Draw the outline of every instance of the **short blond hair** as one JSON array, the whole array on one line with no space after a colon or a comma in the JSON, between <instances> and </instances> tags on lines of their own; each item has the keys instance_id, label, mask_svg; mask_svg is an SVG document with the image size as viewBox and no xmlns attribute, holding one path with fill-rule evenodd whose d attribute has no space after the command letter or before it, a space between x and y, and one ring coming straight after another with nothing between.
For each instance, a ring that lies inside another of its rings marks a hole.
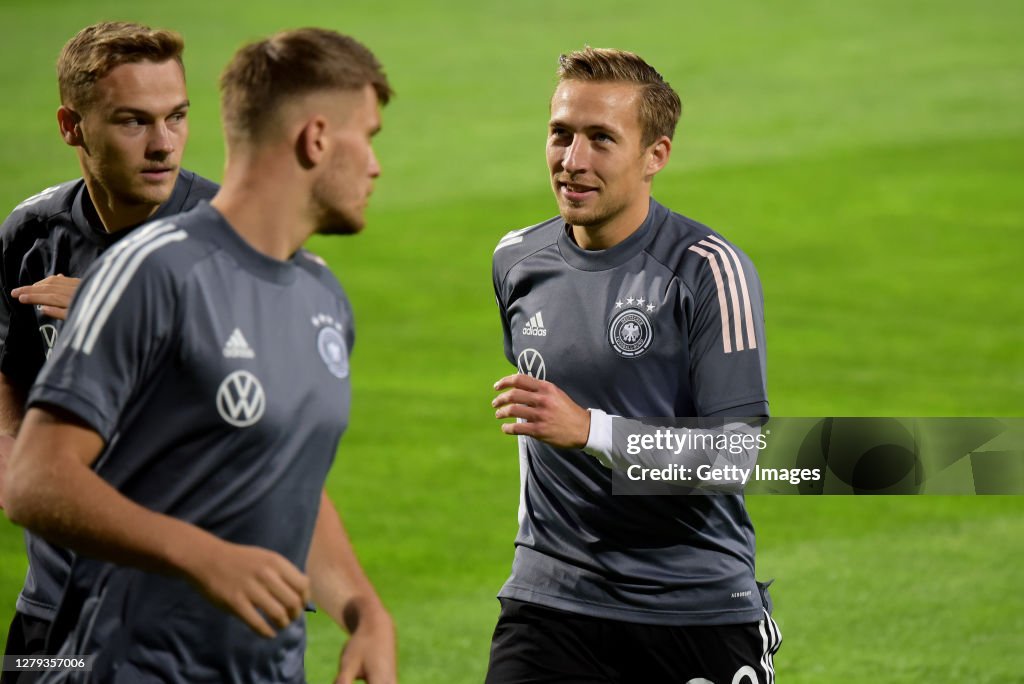
<instances>
[{"instance_id":1,"label":"short blond hair","mask_svg":"<svg viewBox=\"0 0 1024 684\"><path fill-rule=\"evenodd\" d=\"M593 48L588 46L583 49L560 55L558 73L559 82L570 80L634 84L641 89L639 116L644 146L649 145L662 136L672 139L683 108L679 96L655 69L634 53L617 49Z\"/></svg>"},{"instance_id":2,"label":"short blond hair","mask_svg":"<svg viewBox=\"0 0 1024 684\"><path fill-rule=\"evenodd\" d=\"M328 29L304 28L278 33L263 40L246 45L236 53L221 76L222 112L225 133L228 140L256 140L261 137L283 103L292 98L321 90L358 90L368 85L372 86L381 105L387 104L393 93L381 66L371 51L355 39Z\"/></svg>"},{"instance_id":3,"label":"short blond hair","mask_svg":"<svg viewBox=\"0 0 1024 684\"><path fill-rule=\"evenodd\" d=\"M63 105L74 108L84 108L90 104L93 96L92 88L96 81L102 78L119 65L144 61L159 63L174 59L184 71L182 57L184 43L180 34L171 30L155 29L140 24L124 22L102 22L84 28L64 45L57 62L57 75L61 101Z\"/></svg>"}]
</instances>

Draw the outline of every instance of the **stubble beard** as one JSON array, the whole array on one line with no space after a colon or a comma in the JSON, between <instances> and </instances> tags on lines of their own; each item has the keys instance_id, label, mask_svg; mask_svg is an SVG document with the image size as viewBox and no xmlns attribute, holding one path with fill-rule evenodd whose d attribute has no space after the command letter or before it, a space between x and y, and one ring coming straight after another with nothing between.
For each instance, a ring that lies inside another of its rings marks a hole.
<instances>
[{"instance_id":1,"label":"stubble beard","mask_svg":"<svg viewBox=\"0 0 1024 684\"><path fill-rule=\"evenodd\" d=\"M325 208L322 212L315 233L322 235L351 235L361 232L365 224L365 215L352 215L352 212L334 208Z\"/></svg>"},{"instance_id":2,"label":"stubble beard","mask_svg":"<svg viewBox=\"0 0 1024 684\"><path fill-rule=\"evenodd\" d=\"M559 196L559 206L560 214L564 221L570 225L588 228L593 228L605 225L625 209L625 205L617 206L610 206L601 202L591 207L586 207L579 204L564 200Z\"/></svg>"},{"instance_id":3,"label":"stubble beard","mask_svg":"<svg viewBox=\"0 0 1024 684\"><path fill-rule=\"evenodd\" d=\"M332 179L328 179L314 185L312 200L316 209L316 217L315 234L326 235L349 235L358 233L363 229L365 222L365 212L359 211L359 207L347 207L343 198L336 196L336 184L331 183Z\"/></svg>"}]
</instances>

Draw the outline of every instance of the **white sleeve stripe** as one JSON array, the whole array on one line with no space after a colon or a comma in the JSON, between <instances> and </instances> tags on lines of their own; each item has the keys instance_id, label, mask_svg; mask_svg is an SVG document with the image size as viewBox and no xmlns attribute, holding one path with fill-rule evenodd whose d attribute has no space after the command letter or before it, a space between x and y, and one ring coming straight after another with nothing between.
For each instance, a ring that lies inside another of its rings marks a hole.
<instances>
[{"instance_id":1,"label":"white sleeve stripe","mask_svg":"<svg viewBox=\"0 0 1024 684\"><path fill-rule=\"evenodd\" d=\"M712 243L702 240L698 244L716 251L721 258L721 262L726 274L726 278L729 285L729 296L732 303L734 331L737 352L744 350L743 336L741 325L741 319L743 316L740 309L739 299L737 294L738 290L732 266L727 256L722 248Z\"/></svg>"},{"instance_id":2,"label":"white sleeve stripe","mask_svg":"<svg viewBox=\"0 0 1024 684\"><path fill-rule=\"evenodd\" d=\"M724 291L725 287L718 267L714 256L708 252L695 246L689 246L690 250L706 258L711 268L716 285L717 293L720 309L720 314L722 325L722 332L724 353L732 353L732 348L728 322L729 317L727 304Z\"/></svg>"},{"instance_id":3,"label":"white sleeve stripe","mask_svg":"<svg viewBox=\"0 0 1024 684\"><path fill-rule=\"evenodd\" d=\"M187 233L183 231L177 231L162 236L150 242L140 249L131 251L132 259L126 265L104 298L102 307L97 311L95 319L84 323L82 329L88 331L83 344L77 342L74 346L85 354L90 354L102 329L130 281L141 264L148 255L167 244L187 239Z\"/></svg>"},{"instance_id":4,"label":"white sleeve stripe","mask_svg":"<svg viewBox=\"0 0 1024 684\"><path fill-rule=\"evenodd\" d=\"M55 193L60 187L60 185L55 185L46 188L43 190L27 198L17 205L14 209L15 210L21 209L35 204L46 199Z\"/></svg>"},{"instance_id":5,"label":"white sleeve stripe","mask_svg":"<svg viewBox=\"0 0 1024 684\"><path fill-rule=\"evenodd\" d=\"M508 246L519 243L523 242L523 236L505 239L504 239L498 243L495 249L495 253L502 248Z\"/></svg>"},{"instance_id":6,"label":"white sleeve stripe","mask_svg":"<svg viewBox=\"0 0 1024 684\"><path fill-rule=\"evenodd\" d=\"M756 341L756 336L753 321L753 312L751 305L746 279L742 265L737 254L728 243L714 235L709 235L709 239L721 244L730 254L735 264L739 277L744 306L747 313L746 322L747 334L750 348L754 350L757 346Z\"/></svg>"},{"instance_id":7,"label":"white sleeve stripe","mask_svg":"<svg viewBox=\"0 0 1024 684\"><path fill-rule=\"evenodd\" d=\"M503 236L502 240L505 240L514 237L518 235L522 235L541 224L534 224L522 228L510 231Z\"/></svg>"},{"instance_id":8,"label":"white sleeve stripe","mask_svg":"<svg viewBox=\"0 0 1024 684\"><path fill-rule=\"evenodd\" d=\"M102 303L114 279L116 279L126 260L130 257L132 250L141 248L145 241L167 233L175 229L175 225L165 222L157 222L126 238L109 250L99 270L84 293L77 307L82 313L76 317L75 327L67 333L71 336L73 348L80 349L83 343L87 328L97 309Z\"/></svg>"}]
</instances>

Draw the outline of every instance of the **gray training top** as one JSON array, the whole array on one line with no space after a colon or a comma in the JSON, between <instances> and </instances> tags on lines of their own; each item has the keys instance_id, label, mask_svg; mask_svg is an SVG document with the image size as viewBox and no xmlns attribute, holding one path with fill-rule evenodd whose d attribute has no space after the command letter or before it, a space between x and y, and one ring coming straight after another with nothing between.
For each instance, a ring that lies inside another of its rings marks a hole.
<instances>
[{"instance_id":1,"label":"gray training top","mask_svg":"<svg viewBox=\"0 0 1024 684\"><path fill-rule=\"evenodd\" d=\"M9 291L20 286L30 285L55 274L80 278L103 251L130 234L134 228L127 228L111 233L106 231L92 203L83 179L79 178L44 190L20 203L0 227L0 372L26 397L62 329L64 321L48 317L36 307L13 300ZM26 531L25 540L29 564L24 585L16 604L17 610L38 619L53 620L68 575L72 554ZM158 220L189 210L200 201L212 198L219 188L215 183L182 168L170 198L158 208L152 219Z\"/></svg>"},{"instance_id":2,"label":"gray training top","mask_svg":"<svg viewBox=\"0 0 1024 684\"><path fill-rule=\"evenodd\" d=\"M151 509L189 522L231 542L273 549L304 569L324 482L348 418L350 402L349 353L355 340L351 309L343 290L320 258L302 250L284 263L253 250L210 205L203 203L190 212L145 226L105 253L89 271L73 302L72 312L58 344L29 397L31 406L56 406L75 414L102 436L107 445L94 467L101 477L133 501ZM185 581L78 557L56 623L72 625L62 653L97 655L90 681L117 681L244 682L303 682L304 619L297 620L269 640L259 638L241 620L213 606Z\"/></svg>"},{"instance_id":3,"label":"gray training top","mask_svg":"<svg viewBox=\"0 0 1024 684\"><path fill-rule=\"evenodd\" d=\"M522 372L553 382L580 405L627 417L767 416L763 298L758 276L749 258L709 228L666 209L652 199L647 219L634 234L608 250L587 252L576 245L561 217L508 234L499 242L494 255L494 285L504 329L506 357ZM522 487L519 530L512 572L499 596L592 616L647 624L704 625L756 622L765 616L754 577L754 532L741 495L612 496L611 471L583 451L557 449L532 438L520 437Z\"/></svg>"}]
</instances>

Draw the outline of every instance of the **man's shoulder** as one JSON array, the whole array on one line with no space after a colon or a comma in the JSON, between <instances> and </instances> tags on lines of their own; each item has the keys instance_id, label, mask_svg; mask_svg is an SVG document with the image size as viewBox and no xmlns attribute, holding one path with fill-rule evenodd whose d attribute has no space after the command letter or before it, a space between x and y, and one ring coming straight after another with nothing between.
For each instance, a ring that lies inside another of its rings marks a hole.
<instances>
[{"instance_id":1,"label":"man's shoulder","mask_svg":"<svg viewBox=\"0 0 1024 684\"><path fill-rule=\"evenodd\" d=\"M559 232L564 226L564 222L560 215L539 223L514 230L507 233L500 239L495 248L493 258L495 272L505 274L519 261L548 247L557 243Z\"/></svg>"},{"instance_id":2,"label":"man's shoulder","mask_svg":"<svg viewBox=\"0 0 1024 684\"><path fill-rule=\"evenodd\" d=\"M186 211L191 209L201 201L212 199L220 189L219 184L196 173L182 168L179 173L179 181L184 187L184 193L182 210Z\"/></svg>"},{"instance_id":3,"label":"man's shoulder","mask_svg":"<svg viewBox=\"0 0 1024 684\"><path fill-rule=\"evenodd\" d=\"M318 282L329 290L335 295L342 298L346 297L344 290L339 281L325 260L317 254L302 246L296 253L293 262L298 267L309 274Z\"/></svg>"},{"instance_id":4,"label":"man's shoulder","mask_svg":"<svg viewBox=\"0 0 1024 684\"><path fill-rule=\"evenodd\" d=\"M70 214L74 199L83 182L80 178L46 188L22 201L13 209L0 228L5 246L25 231L33 231L48 224L53 218L62 214Z\"/></svg>"},{"instance_id":5,"label":"man's shoulder","mask_svg":"<svg viewBox=\"0 0 1024 684\"><path fill-rule=\"evenodd\" d=\"M693 281L708 273L713 275L716 270L722 274L737 271L753 271L753 265L749 257L737 246L720 233L692 218L669 210L665 220L646 249L650 257L664 265L686 281Z\"/></svg>"},{"instance_id":6,"label":"man's shoulder","mask_svg":"<svg viewBox=\"0 0 1024 684\"><path fill-rule=\"evenodd\" d=\"M130 269L133 264L144 264L147 270L164 272L175 280L192 271L194 266L217 249L216 244L208 239L208 230L212 219L208 205L203 204L185 212L151 221L137 228L101 255L100 261L111 263L109 269Z\"/></svg>"}]
</instances>

